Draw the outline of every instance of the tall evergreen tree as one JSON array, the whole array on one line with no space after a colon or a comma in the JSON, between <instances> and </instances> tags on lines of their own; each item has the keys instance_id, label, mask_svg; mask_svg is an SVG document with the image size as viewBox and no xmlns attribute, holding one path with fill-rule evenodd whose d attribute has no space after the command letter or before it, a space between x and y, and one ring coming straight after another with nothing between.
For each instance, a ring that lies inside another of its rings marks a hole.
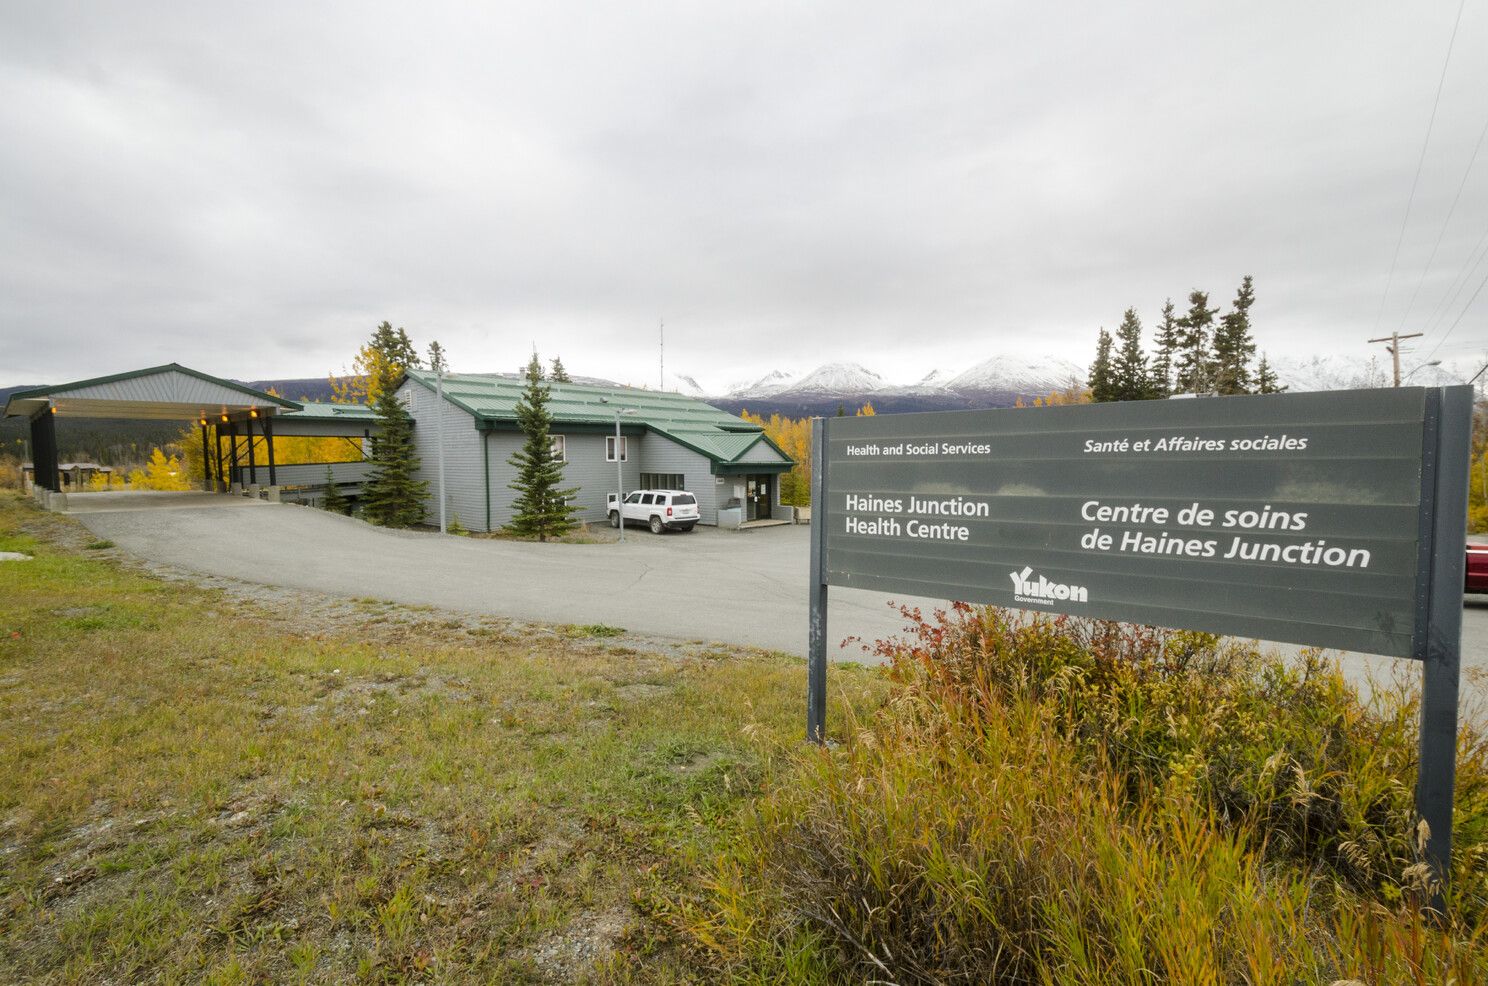
<instances>
[{"instance_id":1,"label":"tall evergreen tree","mask_svg":"<svg viewBox=\"0 0 1488 986\"><path fill-rule=\"evenodd\" d=\"M509 487L519 493L513 504L514 516L508 527L513 533L536 536L541 542L551 536L560 536L578 525L573 516L580 508L567 502L577 494L577 488L559 489L565 463L554 456L550 431L552 419L548 406L550 391L543 378L543 367L535 351L525 370L526 387L515 409L518 423L526 437L523 447L508 460L519 471L516 480Z\"/></svg>"},{"instance_id":2,"label":"tall evergreen tree","mask_svg":"<svg viewBox=\"0 0 1488 986\"><path fill-rule=\"evenodd\" d=\"M413 422L396 391L405 368L389 362L380 364L373 407L379 430L373 445L371 474L363 489L364 516L374 523L390 527L406 527L422 521L424 514L423 502L428 497L428 483L414 479L420 466L413 439Z\"/></svg>"},{"instance_id":3,"label":"tall evergreen tree","mask_svg":"<svg viewBox=\"0 0 1488 986\"><path fill-rule=\"evenodd\" d=\"M1190 309L1186 315L1177 322L1180 330L1179 347L1175 369L1175 391L1181 393L1209 393L1213 385L1212 329L1217 308L1209 309L1207 292L1195 290L1189 294Z\"/></svg>"},{"instance_id":4,"label":"tall evergreen tree","mask_svg":"<svg viewBox=\"0 0 1488 986\"><path fill-rule=\"evenodd\" d=\"M1214 337L1214 387L1218 394L1240 394L1252 392L1253 383L1250 365L1256 350L1251 331L1249 311L1255 300L1252 277L1245 274L1230 312L1223 315Z\"/></svg>"},{"instance_id":5,"label":"tall evergreen tree","mask_svg":"<svg viewBox=\"0 0 1488 986\"><path fill-rule=\"evenodd\" d=\"M1162 318L1155 330L1154 353L1151 363L1151 381L1153 396L1160 398L1167 398L1173 392L1173 364L1180 345L1180 329L1175 307L1168 298L1162 311Z\"/></svg>"},{"instance_id":6,"label":"tall evergreen tree","mask_svg":"<svg viewBox=\"0 0 1488 986\"><path fill-rule=\"evenodd\" d=\"M1115 393L1112 355L1113 341L1109 332L1102 327L1099 331L1095 361L1091 365L1087 382L1093 402L1105 402L1117 399Z\"/></svg>"},{"instance_id":7,"label":"tall evergreen tree","mask_svg":"<svg viewBox=\"0 0 1488 986\"><path fill-rule=\"evenodd\" d=\"M447 373L449 368L444 350L438 340L430 342L428 349L428 370L438 373L443 372Z\"/></svg>"},{"instance_id":8,"label":"tall evergreen tree","mask_svg":"<svg viewBox=\"0 0 1488 986\"><path fill-rule=\"evenodd\" d=\"M1286 386L1280 385L1275 373L1266 357L1263 353L1257 366L1255 384L1255 392L1261 394L1270 394L1281 393L1287 390Z\"/></svg>"},{"instance_id":9,"label":"tall evergreen tree","mask_svg":"<svg viewBox=\"0 0 1488 986\"><path fill-rule=\"evenodd\" d=\"M417 368L422 366L422 362L411 340L403 328L393 329L388 321L383 321L374 331L370 346L385 357L387 361L402 368Z\"/></svg>"},{"instance_id":10,"label":"tall evergreen tree","mask_svg":"<svg viewBox=\"0 0 1488 986\"><path fill-rule=\"evenodd\" d=\"M1111 369L1113 395L1112 399L1120 401L1143 400L1154 396L1147 358L1143 350L1141 338L1142 326L1139 318L1133 308L1127 308L1115 337L1118 343Z\"/></svg>"},{"instance_id":11,"label":"tall evergreen tree","mask_svg":"<svg viewBox=\"0 0 1488 986\"><path fill-rule=\"evenodd\" d=\"M351 372L329 378L333 393L332 402L374 405L380 380L401 379L402 371L410 367L419 367L421 362L411 340L403 328L393 329L389 322L383 321L375 329L369 341L361 346L354 360ZM389 368L396 372L388 373Z\"/></svg>"},{"instance_id":12,"label":"tall evergreen tree","mask_svg":"<svg viewBox=\"0 0 1488 986\"><path fill-rule=\"evenodd\" d=\"M572 383L571 379L566 370L562 362L561 357L555 356L552 362L551 377L551 381L559 383Z\"/></svg>"}]
</instances>

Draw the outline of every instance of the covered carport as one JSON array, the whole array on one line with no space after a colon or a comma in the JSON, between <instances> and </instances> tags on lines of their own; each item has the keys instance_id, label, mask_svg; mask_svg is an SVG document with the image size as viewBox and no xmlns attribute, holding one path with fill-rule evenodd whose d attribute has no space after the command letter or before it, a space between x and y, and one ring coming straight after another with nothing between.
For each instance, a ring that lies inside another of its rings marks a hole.
<instances>
[{"instance_id":1,"label":"covered carport","mask_svg":"<svg viewBox=\"0 0 1488 986\"><path fill-rule=\"evenodd\" d=\"M200 431L206 489L221 493L252 490L276 499L282 481L299 485L324 485L328 465L357 473L338 478L359 483L366 466L363 462L300 464L282 464L276 461L274 433L306 437L372 437L376 426L369 409L359 405L319 405L297 402L173 363L119 374L16 392L7 401L3 416L29 418L35 489L48 496L62 495L56 420L60 418L171 420L197 423Z\"/></svg>"}]
</instances>

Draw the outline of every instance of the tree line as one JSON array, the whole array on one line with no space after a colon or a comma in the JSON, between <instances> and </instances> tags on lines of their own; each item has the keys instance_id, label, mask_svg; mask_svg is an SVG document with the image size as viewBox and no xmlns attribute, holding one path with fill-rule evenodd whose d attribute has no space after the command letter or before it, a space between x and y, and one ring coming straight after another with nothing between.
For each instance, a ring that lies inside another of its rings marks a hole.
<instances>
[{"instance_id":1,"label":"tree line","mask_svg":"<svg viewBox=\"0 0 1488 986\"><path fill-rule=\"evenodd\" d=\"M1167 300L1156 326L1150 355L1143 345L1143 325L1134 307L1126 310L1114 336L1103 327L1098 332L1096 351L1087 380L1092 402L1159 399L1181 394L1211 394L1222 395L1279 393L1284 390L1264 354L1257 360L1250 313L1255 300L1253 277L1245 274L1228 312L1220 316L1220 307L1210 307L1209 293L1195 289L1188 294L1188 310L1180 315L1171 299Z\"/></svg>"},{"instance_id":2,"label":"tree line","mask_svg":"<svg viewBox=\"0 0 1488 986\"><path fill-rule=\"evenodd\" d=\"M774 412L769 419L741 408L740 417L761 427L765 435L794 461L793 468L779 478L781 504L793 506L810 506L812 430L812 418L790 418ZM876 412L871 402L862 405L854 412L849 412L845 405L839 405L836 416L874 416Z\"/></svg>"}]
</instances>

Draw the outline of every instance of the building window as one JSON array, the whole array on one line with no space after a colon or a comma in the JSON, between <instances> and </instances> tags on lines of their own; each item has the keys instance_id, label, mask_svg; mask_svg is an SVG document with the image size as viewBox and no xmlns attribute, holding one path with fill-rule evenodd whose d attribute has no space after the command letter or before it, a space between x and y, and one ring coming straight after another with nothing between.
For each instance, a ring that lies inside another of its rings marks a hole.
<instances>
[{"instance_id":1,"label":"building window","mask_svg":"<svg viewBox=\"0 0 1488 986\"><path fill-rule=\"evenodd\" d=\"M685 490L685 476L680 474L640 473L640 488L647 490L661 489L674 490Z\"/></svg>"},{"instance_id":2,"label":"building window","mask_svg":"<svg viewBox=\"0 0 1488 986\"><path fill-rule=\"evenodd\" d=\"M616 440L615 436L606 436L606 461L612 462L616 461ZM628 461L628 437L623 436L620 438L619 455L619 461Z\"/></svg>"},{"instance_id":3,"label":"building window","mask_svg":"<svg viewBox=\"0 0 1488 986\"><path fill-rule=\"evenodd\" d=\"M557 461L566 462L566 435L550 435L550 442L551 456Z\"/></svg>"}]
</instances>

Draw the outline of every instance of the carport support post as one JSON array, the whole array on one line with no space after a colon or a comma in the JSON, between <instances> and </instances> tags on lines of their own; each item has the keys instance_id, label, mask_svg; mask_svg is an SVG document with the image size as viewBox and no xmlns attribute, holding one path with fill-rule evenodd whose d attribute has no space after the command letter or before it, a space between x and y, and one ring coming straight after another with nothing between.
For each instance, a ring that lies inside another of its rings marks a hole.
<instances>
[{"instance_id":1,"label":"carport support post","mask_svg":"<svg viewBox=\"0 0 1488 986\"><path fill-rule=\"evenodd\" d=\"M1464 555L1470 462L1472 391L1468 386L1428 390L1422 475L1421 577L1426 593L1417 602L1425 611L1424 636L1418 629L1417 656L1423 661L1419 743L1419 768L1416 792L1417 813L1430 829L1424 852L1439 887L1432 902L1440 910L1450 872L1458 719Z\"/></svg>"},{"instance_id":2,"label":"carport support post","mask_svg":"<svg viewBox=\"0 0 1488 986\"><path fill-rule=\"evenodd\" d=\"M33 471L33 484L54 492L60 492L61 485L58 473L58 461L54 409L49 405L30 419Z\"/></svg>"},{"instance_id":3,"label":"carport support post","mask_svg":"<svg viewBox=\"0 0 1488 986\"><path fill-rule=\"evenodd\" d=\"M203 490L207 490L210 484L214 482L212 474L212 462L210 453L207 427L204 420L200 425L203 459Z\"/></svg>"},{"instance_id":4,"label":"carport support post","mask_svg":"<svg viewBox=\"0 0 1488 986\"><path fill-rule=\"evenodd\" d=\"M277 488L276 463L273 440L272 423L273 418L272 414L267 414L263 420L263 429L266 447L269 475L269 485Z\"/></svg>"},{"instance_id":5,"label":"carport support post","mask_svg":"<svg viewBox=\"0 0 1488 986\"><path fill-rule=\"evenodd\" d=\"M226 482L224 478L224 467L222 441L223 437L222 429L214 423L213 428L216 454L215 458L216 466L215 474L216 486L215 492L226 492Z\"/></svg>"},{"instance_id":6,"label":"carport support post","mask_svg":"<svg viewBox=\"0 0 1488 986\"><path fill-rule=\"evenodd\" d=\"M229 492L233 485L240 482L239 468L238 433L237 422L229 422Z\"/></svg>"},{"instance_id":7,"label":"carport support post","mask_svg":"<svg viewBox=\"0 0 1488 986\"><path fill-rule=\"evenodd\" d=\"M253 416L251 413L245 420L245 426L247 437L247 454L249 474L249 480L247 485L257 485L256 468L256 458L254 448L254 439L252 431Z\"/></svg>"},{"instance_id":8,"label":"carport support post","mask_svg":"<svg viewBox=\"0 0 1488 986\"><path fill-rule=\"evenodd\" d=\"M810 498L811 502L809 600L807 725L808 742L823 743L825 738L827 650L826 643L828 607L828 594L826 556L828 514L827 503L827 448L828 418L815 418L812 427Z\"/></svg>"}]
</instances>

